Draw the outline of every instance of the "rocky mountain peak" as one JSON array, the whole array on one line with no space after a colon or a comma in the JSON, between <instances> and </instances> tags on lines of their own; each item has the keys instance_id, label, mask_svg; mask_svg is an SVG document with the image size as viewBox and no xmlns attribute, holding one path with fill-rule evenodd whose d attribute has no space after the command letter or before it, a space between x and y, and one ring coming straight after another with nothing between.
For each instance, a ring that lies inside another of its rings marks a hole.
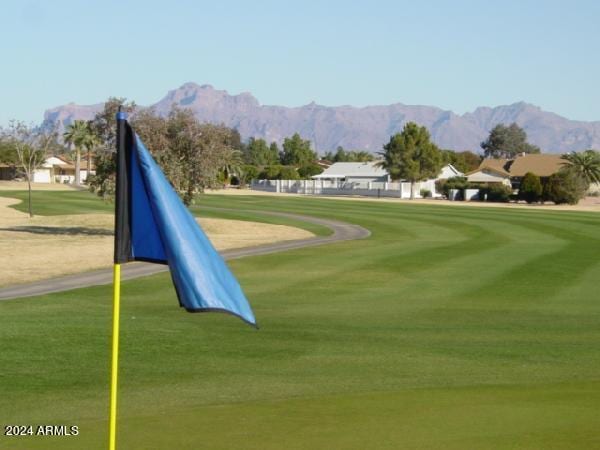
<instances>
[{"instance_id":1,"label":"rocky mountain peak","mask_svg":"<svg viewBox=\"0 0 600 450\"><path fill-rule=\"evenodd\" d=\"M173 106L191 109L199 120L214 123L221 123L237 129L244 139L255 137L281 143L284 138L298 132L303 138L311 140L319 151L333 150L340 145L347 149L364 149L374 152L380 151L391 135L402 130L405 123L414 121L428 128L434 141L442 148L479 151L479 145L495 125L516 122L527 131L530 142L541 147L543 151L556 153L591 148L600 148L600 122L572 121L528 103L522 102L494 107L478 107L472 112L461 115L432 106L406 105L398 102L389 105L360 107L344 106L333 107L320 105L314 102L295 108L280 106L263 105L248 91L233 96L225 90L219 90L210 85L188 82L169 92L159 101L151 106L158 114L167 115ZM89 120L102 108L102 104L85 106L71 103L45 111L45 120L50 123L58 122L60 131L75 119Z\"/></svg>"}]
</instances>

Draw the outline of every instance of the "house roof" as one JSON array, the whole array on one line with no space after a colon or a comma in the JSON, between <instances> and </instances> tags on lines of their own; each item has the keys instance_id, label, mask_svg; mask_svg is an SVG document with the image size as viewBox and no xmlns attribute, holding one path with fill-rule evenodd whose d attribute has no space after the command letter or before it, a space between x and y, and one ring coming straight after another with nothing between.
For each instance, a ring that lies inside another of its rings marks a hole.
<instances>
[{"instance_id":1,"label":"house roof","mask_svg":"<svg viewBox=\"0 0 600 450\"><path fill-rule=\"evenodd\" d=\"M467 177L471 177L473 175L481 173L493 174L493 175L502 177L503 178L509 178L510 174L506 171L502 169L496 169L492 167L480 167L476 169L465 174Z\"/></svg>"},{"instance_id":2,"label":"house roof","mask_svg":"<svg viewBox=\"0 0 600 450\"><path fill-rule=\"evenodd\" d=\"M510 166L510 175L516 177L523 177L527 172L531 172L538 176L545 177L549 176L559 171L563 166L564 160L561 159L561 155L549 154L525 154L516 158Z\"/></svg>"},{"instance_id":3,"label":"house roof","mask_svg":"<svg viewBox=\"0 0 600 450\"><path fill-rule=\"evenodd\" d=\"M469 173L468 176L483 169L487 169L512 177L523 177L527 172L531 172L538 176L545 177L552 175L561 169L564 162L561 158L561 155L549 154L522 154L513 159L495 159L487 158L482 161L478 169Z\"/></svg>"},{"instance_id":4,"label":"house roof","mask_svg":"<svg viewBox=\"0 0 600 450\"><path fill-rule=\"evenodd\" d=\"M376 166L377 162L337 162L328 167L321 174L311 177L314 178L333 178L357 177L386 177L388 173L385 169Z\"/></svg>"},{"instance_id":5,"label":"house roof","mask_svg":"<svg viewBox=\"0 0 600 450\"><path fill-rule=\"evenodd\" d=\"M499 159L487 158L481 161L479 168L473 171L468 174L474 173L482 169L487 168L492 170L500 174L509 175L509 171L508 168L513 160L503 159Z\"/></svg>"},{"instance_id":6,"label":"house roof","mask_svg":"<svg viewBox=\"0 0 600 450\"><path fill-rule=\"evenodd\" d=\"M489 167L483 167L485 168L480 168L467 174L467 180L471 182L501 182L505 180L509 180L510 176L504 171L500 171Z\"/></svg>"},{"instance_id":7,"label":"house roof","mask_svg":"<svg viewBox=\"0 0 600 450\"><path fill-rule=\"evenodd\" d=\"M443 166L438 177L441 177L445 175L447 178L459 176L460 177L464 175L463 173L458 170L451 164L445 164L447 165Z\"/></svg>"}]
</instances>

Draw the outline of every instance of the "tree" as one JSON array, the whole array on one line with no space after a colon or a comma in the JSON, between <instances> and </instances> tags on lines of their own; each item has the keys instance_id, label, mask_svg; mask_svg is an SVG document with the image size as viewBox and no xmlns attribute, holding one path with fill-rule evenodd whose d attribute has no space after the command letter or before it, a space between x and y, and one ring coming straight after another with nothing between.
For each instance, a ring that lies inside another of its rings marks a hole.
<instances>
[{"instance_id":1,"label":"tree","mask_svg":"<svg viewBox=\"0 0 600 450\"><path fill-rule=\"evenodd\" d=\"M200 124L191 110L185 110L174 108L169 115L167 122L167 137L170 149L174 154L179 162L177 167L180 174L179 185L175 187L180 190L184 202L187 206L192 203L195 193L202 192L207 188L214 188L219 185L218 174L228 163L232 149L230 145L231 129L226 127L208 124Z\"/></svg>"},{"instance_id":2,"label":"tree","mask_svg":"<svg viewBox=\"0 0 600 450\"><path fill-rule=\"evenodd\" d=\"M109 97L105 103L102 111L97 113L92 121L91 127L99 138L101 145L100 151L106 154L111 154L115 152L116 144L116 115L120 107L123 112L131 114L136 110L136 106L135 102L127 102L126 98Z\"/></svg>"},{"instance_id":3,"label":"tree","mask_svg":"<svg viewBox=\"0 0 600 450\"><path fill-rule=\"evenodd\" d=\"M475 153L468 151L456 152L452 150L442 150L443 159L445 164L449 164L453 165L456 169L463 173L467 173L476 169L479 167L481 160L481 156Z\"/></svg>"},{"instance_id":4,"label":"tree","mask_svg":"<svg viewBox=\"0 0 600 450\"><path fill-rule=\"evenodd\" d=\"M125 98L109 97L102 110L96 114L90 125L93 132L98 138L98 143L95 149L95 153L94 161L96 168L96 174L92 177L88 183L91 190L98 193L105 201L110 199L114 195L115 189L115 184L116 162L115 156L116 142L116 114L120 107L123 111L132 114L136 108L135 102L127 102Z\"/></svg>"},{"instance_id":5,"label":"tree","mask_svg":"<svg viewBox=\"0 0 600 450\"><path fill-rule=\"evenodd\" d=\"M239 177L240 185L247 184L253 180L259 178L259 171L257 167L253 165L244 165L241 169L241 176Z\"/></svg>"},{"instance_id":6,"label":"tree","mask_svg":"<svg viewBox=\"0 0 600 450\"><path fill-rule=\"evenodd\" d=\"M2 132L2 140L6 145L14 150L19 171L25 176L28 184L28 208L29 216L33 218L32 195L32 184L34 172L42 166L51 150L58 146L56 141L57 135L55 129L37 128L25 125L23 122L11 121L7 130Z\"/></svg>"},{"instance_id":7,"label":"tree","mask_svg":"<svg viewBox=\"0 0 600 450\"><path fill-rule=\"evenodd\" d=\"M299 176L304 179L309 179L313 176L319 174L323 172L323 168L316 164L312 163L310 163L299 168L298 171Z\"/></svg>"},{"instance_id":8,"label":"tree","mask_svg":"<svg viewBox=\"0 0 600 450\"><path fill-rule=\"evenodd\" d=\"M588 183L577 171L572 168L564 168L549 177L544 188L544 200L548 200L558 204L577 204L581 198L583 198L588 188Z\"/></svg>"},{"instance_id":9,"label":"tree","mask_svg":"<svg viewBox=\"0 0 600 450\"><path fill-rule=\"evenodd\" d=\"M485 157L498 158L513 158L520 153L540 153L539 147L532 145L527 142L527 136L525 131L515 123L508 126L501 124L496 125L491 131L487 140L480 144L484 152Z\"/></svg>"},{"instance_id":10,"label":"tree","mask_svg":"<svg viewBox=\"0 0 600 450\"><path fill-rule=\"evenodd\" d=\"M268 158L274 160L273 164L279 164L280 162L280 158L281 152L278 146L277 142L273 141L270 145L269 147L270 155L273 155Z\"/></svg>"},{"instance_id":11,"label":"tree","mask_svg":"<svg viewBox=\"0 0 600 450\"><path fill-rule=\"evenodd\" d=\"M343 147L342 146L338 146L335 154L333 157L333 162L343 162L347 161L347 155Z\"/></svg>"},{"instance_id":12,"label":"tree","mask_svg":"<svg viewBox=\"0 0 600 450\"><path fill-rule=\"evenodd\" d=\"M531 172L527 172L521 181L518 194L518 198L524 200L530 204L538 201L542 198L543 189L540 177Z\"/></svg>"},{"instance_id":13,"label":"tree","mask_svg":"<svg viewBox=\"0 0 600 450\"><path fill-rule=\"evenodd\" d=\"M574 152L564 155L561 158L566 161L562 164L566 167L570 168L577 173L589 184L596 183L600 183L600 153L593 150L588 150L579 153Z\"/></svg>"},{"instance_id":14,"label":"tree","mask_svg":"<svg viewBox=\"0 0 600 450\"><path fill-rule=\"evenodd\" d=\"M374 160L374 155L366 151L360 151L356 150L354 151L350 151L348 154L348 158L349 162L369 162Z\"/></svg>"},{"instance_id":15,"label":"tree","mask_svg":"<svg viewBox=\"0 0 600 450\"><path fill-rule=\"evenodd\" d=\"M333 162L369 162L374 160L374 156L370 153L366 151L361 151L357 150L353 151L345 151L342 146L338 146L336 150L335 154L330 151L324 154L323 159Z\"/></svg>"},{"instance_id":16,"label":"tree","mask_svg":"<svg viewBox=\"0 0 600 450\"><path fill-rule=\"evenodd\" d=\"M64 142L75 147L75 175L74 184L79 187L80 183L80 175L81 155L81 151L84 145L88 141L91 130L87 122L80 120L76 120L67 126L66 130L63 134Z\"/></svg>"},{"instance_id":17,"label":"tree","mask_svg":"<svg viewBox=\"0 0 600 450\"><path fill-rule=\"evenodd\" d=\"M248 164L260 166L266 165L279 164L279 151L276 143L273 142L269 147L264 139L259 139L251 138L245 148L245 160Z\"/></svg>"},{"instance_id":18,"label":"tree","mask_svg":"<svg viewBox=\"0 0 600 450\"><path fill-rule=\"evenodd\" d=\"M91 179L91 154L100 143L100 139L95 132L92 126L92 120L87 122L88 131L82 143L87 153L86 157L87 163L87 169L86 184L90 185Z\"/></svg>"},{"instance_id":19,"label":"tree","mask_svg":"<svg viewBox=\"0 0 600 450\"><path fill-rule=\"evenodd\" d=\"M0 163L3 163L12 165L17 163L18 161L17 155L12 144L8 141L0 140Z\"/></svg>"},{"instance_id":20,"label":"tree","mask_svg":"<svg viewBox=\"0 0 600 450\"><path fill-rule=\"evenodd\" d=\"M430 135L425 127L421 127L413 122L409 122L404 127L402 132L394 135L384 147L384 151L379 153L384 159L376 165L387 170L393 180L408 180L411 184L411 199L415 198L415 186L416 182L431 178L437 177L443 164L441 152L437 146L430 141Z\"/></svg>"},{"instance_id":21,"label":"tree","mask_svg":"<svg viewBox=\"0 0 600 450\"><path fill-rule=\"evenodd\" d=\"M312 162L317 159L316 153L310 149L311 143L309 140L303 140L297 132L290 138L284 138L283 151L281 155L281 163L285 165L294 165L301 166Z\"/></svg>"},{"instance_id":22,"label":"tree","mask_svg":"<svg viewBox=\"0 0 600 450\"><path fill-rule=\"evenodd\" d=\"M243 160L242 153L240 150L229 148L228 149L223 156L222 166L220 170L222 174L223 180L226 183L231 181L231 177L237 177L238 181L243 175Z\"/></svg>"}]
</instances>

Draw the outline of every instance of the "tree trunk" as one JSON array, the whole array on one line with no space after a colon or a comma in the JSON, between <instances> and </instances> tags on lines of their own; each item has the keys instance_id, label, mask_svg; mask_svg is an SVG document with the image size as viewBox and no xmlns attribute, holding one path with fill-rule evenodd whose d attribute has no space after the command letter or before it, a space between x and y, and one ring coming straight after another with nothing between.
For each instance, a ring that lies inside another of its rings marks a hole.
<instances>
[{"instance_id":1,"label":"tree trunk","mask_svg":"<svg viewBox=\"0 0 600 450\"><path fill-rule=\"evenodd\" d=\"M411 190L410 199L413 200L415 199L415 190L416 182L412 180L411 181Z\"/></svg>"},{"instance_id":2,"label":"tree trunk","mask_svg":"<svg viewBox=\"0 0 600 450\"><path fill-rule=\"evenodd\" d=\"M30 174L27 174L28 188L28 209L30 218L34 217L33 216L32 206L31 183Z\"/></svg>"},{"instance_id":3,"label":"tree trunk","mask_svg":"<svg viewBox=\"0 0 600 450\"><path fill-rule=\"evenodd\" d=\"M75 177L74 184L77 186L81 185L80 176L81 157L81 153L79 147L76 147L76 151L75 172Z\"/></svg>"},{"instance_id":4,"label":"tree trunk","mask_svg":"<svg viewBox=\"0 0 600 450\"><path fill-rule=\"evenodd\" d=\"M86 183L88 186L90 182L89 178L90 179L91 164L90 157L91 154L89 150L87 152L87 170L86 179Z\"/></svg>"}]
</instances>

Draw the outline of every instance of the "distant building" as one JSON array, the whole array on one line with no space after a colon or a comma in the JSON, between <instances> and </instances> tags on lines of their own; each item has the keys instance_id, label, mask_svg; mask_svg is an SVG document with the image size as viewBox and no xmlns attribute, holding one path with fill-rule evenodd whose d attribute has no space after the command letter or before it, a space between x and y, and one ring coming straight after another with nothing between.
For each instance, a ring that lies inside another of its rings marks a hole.
<instances>
[{"instance_id":1,"label":"distant building","mask_svg":"<svg viewBox=\"0 0 600 450\"><path fill-rule=\"evenodd\" d=\"M495 159L487 158L483 160L477 169L467 174L467 180L470 182L485 183L500 183L510 186L514 189L518 189L522 179L526 173L530 172L538 176L542 179L546 179L561 169L564 163L560 155L548 154L522 154L513 159Z\"/></svg>"},{"instance_id":2,"label":"distant building","mask_svg":"<svg viewBox=\"0 0 600 450\"><path fill-rule=\"evenodd\" d=\"M0 180L13 180L17 175L17 171L15 165L11 164L0 163Z\"/></svg>"},{"instance_id":3,"label":"distant building","mask_svg":"<svg viewBox=\"0 0 600 450\"><path fill-rule=\"evenodd\" d=\"M336 162L319 174L312 177L313 179L320 180L336 181L350 183L386 182L390 181L388 172L384 169L377 166L377 162Z\"/></svg>"},{"instance_id":4,"label":"distant building","mask_svg":"<svg viewBox=\"0 0 600 450\"><path fill-rule=\"evenodd\" d=\"M371 182L390 182L391 178L387 170L377 166L378 162L338 162L333 164L321 173L312 177L313 179L322 180L335 181L365 185ZM443 166L439 175L433 180L442 179L446 179L465 175L450 164Z\"/></svg>"},{"instance_id":5,"label":"distant building","mask_svg":"<svg viewBox=\"0 0 600 450\"><path fill-rule=\"evenodd\" d=\"M75 166L73 162L61 156L49 156L38 169L33 172L32 181L36 183L73 183L75 179ZM14 165L0 164L0 180L10 180L15 179L18 175L17 169ZM87 169L87 160L81 160L80 177L82 182L86 181L88 176ZM92 176L95 174L95 165L92 163L90 172Z\"/></svg>"}]
</instances>

